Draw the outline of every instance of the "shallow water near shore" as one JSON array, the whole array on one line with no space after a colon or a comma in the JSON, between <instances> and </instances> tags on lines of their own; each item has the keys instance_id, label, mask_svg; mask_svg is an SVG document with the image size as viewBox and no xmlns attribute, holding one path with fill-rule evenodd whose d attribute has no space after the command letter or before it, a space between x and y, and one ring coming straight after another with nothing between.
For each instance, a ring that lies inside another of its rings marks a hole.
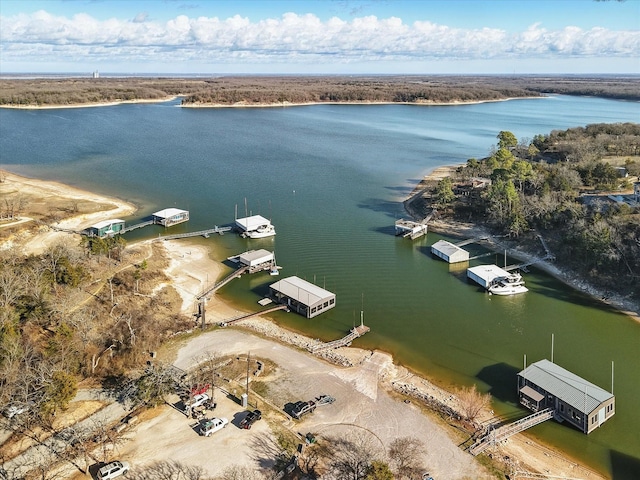
<instances>
[{"instance_id":1,"label":"shallow water near shore","mask_svg":"<svg viewBox=\"0 0 640 480\"><path fill-rule=\"evenodd\" d=\"M278 233L273 239L245 240L229 234L197 242L213 245L219 260L255 247L275 250L282 276L297 275L337 293L337 308L310 321L287 312L273 315L280 324L328 341L341 336L362 318L373 330L353 345L391 351L397 361L444 385L475 383L496 397L495 411L508 417L527 413L516 405L516 377L526 354L528 364L551 355L551 334L555 334L554 362L606 389L611 389L611 361L615 361L616 416L589 436L550 421L533 429L529 433L615 478L635 478L640 470L640 416L636 411L640 394L640 325L534 269L524 277L530 292L513 298L489 296L465 279L465 270L452 267L429 256L429 246L441 237L432 233L414 242L392 236L394 220L406 216L401 203L426 172L440 165L464 163L467 158L485 156L500 130L511 130L518 138L596 122L638 121L638 103L554 96L549 98L461 106L349 105L323 105L278 109L179 109L174 102L151 105L128 105L68 110L24 111L0 110L0 149L3 167L20 174L58 181L120 197L142 205L137 217L125 219L129 224L167 206L190 209L191 220L170 232L194 231L232 222L237 204L238 216L259 213L272 219ZM243 276L219 292L220 296L249 311L259 310L258 301L277 277L259 274ZM165 234L160 227L149 227L126 235L128 241ZM504 263L502 254L482 259L482 263Z\"/></svg>"}]
</instances>

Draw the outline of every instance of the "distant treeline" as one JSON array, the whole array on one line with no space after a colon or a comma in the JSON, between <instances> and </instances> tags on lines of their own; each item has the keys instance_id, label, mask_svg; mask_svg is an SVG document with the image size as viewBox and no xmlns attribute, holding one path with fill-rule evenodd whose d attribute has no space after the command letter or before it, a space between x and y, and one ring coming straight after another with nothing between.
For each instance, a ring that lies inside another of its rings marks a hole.
<instances>
[{"instance_id":1,"label":"distant treeline","mask_svg":"<svg viewBox=\"0 0 640 480\"><path fill-rule=\"evenodd\" d=\"M91 104L122 101L157 100L173 96L183 96L183 105L263 105L293 103L354 102L380 102L421 104L488 101L519 97L534 97L549 93L596 96L640 101L640 77L583 77L495 76L246 76L239 77L225 76L198 79L160 78L95 78L41 79L0 79L0 106L33 106Z\"/></svg>"}]
</instances>

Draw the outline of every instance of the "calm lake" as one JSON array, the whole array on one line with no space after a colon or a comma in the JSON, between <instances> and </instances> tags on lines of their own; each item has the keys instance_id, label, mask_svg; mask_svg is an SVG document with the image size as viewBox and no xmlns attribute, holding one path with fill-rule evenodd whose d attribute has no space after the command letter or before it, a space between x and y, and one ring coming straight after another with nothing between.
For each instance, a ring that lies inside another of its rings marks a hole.
<instances>
[{"instance_id":1,"label":"calm lake","mask_svg":"<svg viewBox=\"0 0 640 480\"><path fill-rule=\"evenodd\" d=\"M640 325L576 292L535 269L523 276L530 292L513 298L490 296L466 280L465 273L429 256L429 246L441 237L432 233L414 242L393 236L394 220L406 216L401 203L425 173L440 165L464 163L468 158L486 156L500 130L511 130L519 139L550 131L601 122L640 121L640 104L592 98L554 97L460 106L352 105L321 105L287 108L241 109L179 109L176 102L91 108L26 111L0 109L0 161L2 167L19 174L58 181L126 199L141 206L135 218L125 218L129 224L167 206L189 209L191 220L171 232L199 230L233 222L236 205L240 217L246 212L272 218L278 236L260 240L246 240L230 235L197 241L214 246L219 260L252 248L275 250L282 276L297 275L337 293L337 307L311 321L287 312L273 315L279 323L327 341L343 336L361 317L373 330L354 345L388 351L400 362L445 386L474 383L494 395L496 412L510 417L527 413L516 404L516 373L522 369L525 354L529 363L551 356L551 334L555 336L554 362L610 391L612 360L615 364L616 416L589 436L554 422L547 422L527 432L615 478L640 478ZM249 312L260 309L257 303L275 277L260 273L233 281L218 294ZM129 241L159 235L161 228L151 227L126 235ZM503 263L502 254L481 259L483 263Z\"/></svg>"}]
</instances>

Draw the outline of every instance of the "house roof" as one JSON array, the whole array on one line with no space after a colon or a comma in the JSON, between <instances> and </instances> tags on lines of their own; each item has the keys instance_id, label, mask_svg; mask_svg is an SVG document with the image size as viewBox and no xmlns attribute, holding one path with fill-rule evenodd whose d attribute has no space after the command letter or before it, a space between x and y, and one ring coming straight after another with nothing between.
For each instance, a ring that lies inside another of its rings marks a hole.
<instances>
[{"instance_id":1,"label":"house roof","mask_svg":"<svg viewBox=\"0 0 640 480\"><path fill-rule=\"evenodd\" d=\"M585 413L590 413L598 407L601 403L615 397L611 393L555 364L544 359L530 365L517 374L563 401L578 411Z\"/></svg>"},{"instance_id":2,"label":"house roof","mask_svg":"<svg viewBox=\"0 0 640 480\"><path fill-rule=\"evenodd\" d=\"M125 224L124 220L118 219L110 219L112 220L107 220L101 221L91 226L91 228L100 229L110 226L114 224Z\"/></svg>"},{"instance_id":3,"label":"house roof","mask_svg":"<svg viewBox=\"0 0 640 480\"><path fill-rule=\"evenodd\" d=\"M167 208L160 211L153 213L152 215L156 217L163 218L169 218L173 216L188 213L188 211L175 208Z\"/></svg>"},{"instance_id":4,"label":"house roof","mask_svg":"<svg viewBox=\"0 0 640 480\"><path fill-rule=\"evenodd\" d=\"M308 306L316 303L322 300L333 298L335 295L331 292L319 287L296 276L291 276L274 283L269 287L295 300Z\"/></svg>"},{"instance_id":5,"label":"house roof","mask_svg":"<svg viewBox=\"0 0 640 480\"><path fill-rule=\"evenodd\" d=\"M467 251L447 241L443 240L439 240L431 246L432 251L436 250L450 257L459 252L459 253L467 258L469 255Z\"/></svg>"}]
</instances>

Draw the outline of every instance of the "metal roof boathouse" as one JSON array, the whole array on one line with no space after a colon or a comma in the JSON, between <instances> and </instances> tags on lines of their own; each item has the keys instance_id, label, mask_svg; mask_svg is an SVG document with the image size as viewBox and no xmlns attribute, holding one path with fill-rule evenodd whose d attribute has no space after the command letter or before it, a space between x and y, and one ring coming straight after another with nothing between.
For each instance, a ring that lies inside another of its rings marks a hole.
<instances>
[{"instance_id":1,"label":"metal roof boathouse","mask_svg":"<svg viewBox=\"0 0 640 480\"><path fill-rule=\"evenodd\" d=\"M535 412L548 408L554 409L556 419L566 421L587 434L592 432L615 414L615 399L614 395L557 365L545 359L532 364L518 373L518 389L520 403Z\"/></svg>"},{"instance_id":2,"label":"metal roof boathouse","mask_svg":"<svg viewBox=\"0 0 640 480\"><path fill-rule=\"evenodd\" d=\"M185 222L189 220L189 211L175 208L167 208L160 211L156 212L152 214L154 223L162 225L168 227L181 223Z\"/></svg>"},{"instance_id":3,"label":"metal roof boathouse","mask_svg":"<svg viewBox=\"0 0 640 480\"><path fill-rule=\"evenodd\" d=\"M279 303L286 304L292 309L308 318L312 318L334 307L335 305L336 295L330 292L296 276L291 276L274 283L269 287L271 296Z\"/></svg>"},{"instance_id":4,"label":"metal roof boathouse","mask_svg":"<svg viewBox=\"0 0 640 480\"><path fill-rule=\"evenodd\" d=\"M431 246L431 253L449 263L456 263L469 261L469 252L445 240L439 240Z\"/></svg>"}]
</instances>

